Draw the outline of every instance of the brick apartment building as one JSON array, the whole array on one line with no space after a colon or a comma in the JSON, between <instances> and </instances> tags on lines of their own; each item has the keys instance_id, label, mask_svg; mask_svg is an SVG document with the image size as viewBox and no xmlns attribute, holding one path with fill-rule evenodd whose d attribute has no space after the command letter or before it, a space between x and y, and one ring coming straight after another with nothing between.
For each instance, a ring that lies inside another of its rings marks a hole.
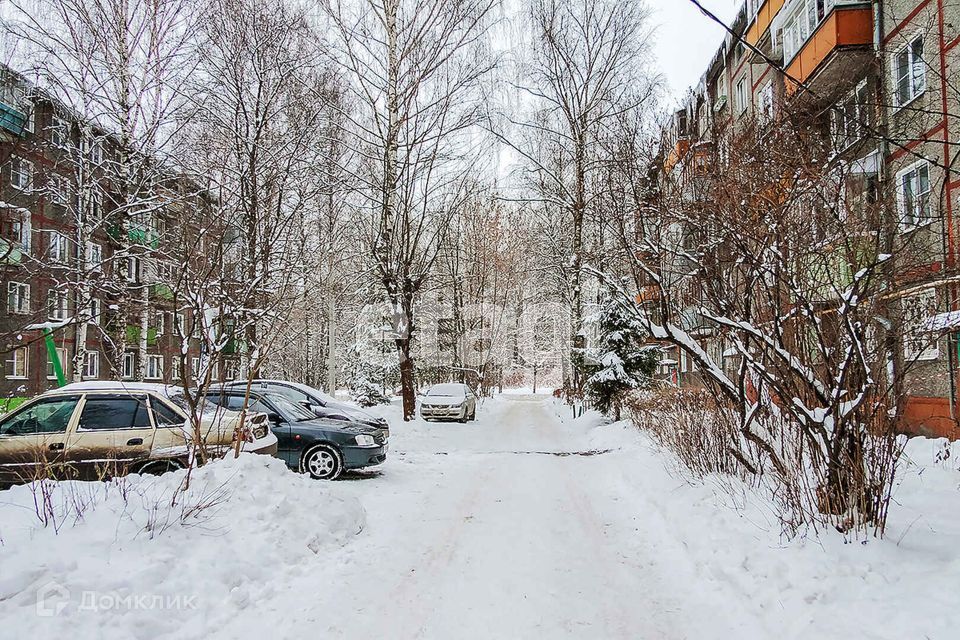
<instances>
[{"instance_id":1,"label":"brick apartment building","mask_svg":"<svg viewBox=\"0 0 960 640\"><path fill-rule=\"evenodd\" d=\"M947 169L957 166L957 143L960 139L960 75L957 71L960 37L960 4L943 0L746 0L732 26L732 32L714 55L698 86L692 89L666 132L658 179L695 193L699 166L723 143L721 131L734 131L740 122L776 122L786 113L807 113L832 140L835 158L854 168L858 197L870 199L882 184L895 196L899 214L899 239L922 249L921 268L896 275L896 292L888 293L899 302L905 336L933 325L944 330L940 341L903 340L903 356L914 363L905 378L906 403L902 426L908 432L958 437L958 318L957 224L954 220L960 174ZM685 386L699 383L695 366L675 350L665 356L662 374ZM711 354L718 362L731 355L718 340ZM707 325L685 327L694 334L707 335L713 330Z\"/></svg>"},{"instance_id":2,"label":"brick apartment building","mask_svg":"<svg viewBox=\"0 0 960 640\"><path fill-rule=\"evenodd\" d=\"M38 89L10 68L0 67L0 284L4 292L0 308L0 398L28 397L65 382L101 379L179 381L182 362L195 370L201 350L199 339L190 337L187 358L180 358L183 331L194 319L175 308L172 285L177 275L176 244L197 230L183 220L199 225L210 210L209 201L188 182L167 172L150 184L157 201L171 204L151 208L150 213L124 219L116 210L121 199L114 174L118 149L114 136L81 119L65 105ZM236 363L226 362L217 370L217 377L230 377ZM161 198L163 192L180 196L189 191L191 197ZM146 350L142 349L141 331L147 325ZM79 219L87 221L82 234Z\"/></svg>"}]
</instances>

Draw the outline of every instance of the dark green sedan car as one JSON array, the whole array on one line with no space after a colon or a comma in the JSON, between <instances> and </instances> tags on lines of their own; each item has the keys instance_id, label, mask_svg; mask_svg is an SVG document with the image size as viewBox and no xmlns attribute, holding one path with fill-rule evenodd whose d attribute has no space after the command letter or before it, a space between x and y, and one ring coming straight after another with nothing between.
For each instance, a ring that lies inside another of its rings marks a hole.
<instances>
[{"instance_id":1,"label":"dark green sedan car","mask_svg":"<svg viewBox=\"0 0 960 640\"><path fill-rule=\"evenodd\" d=\"M278 441L278 456L292 469L309 475L314 478L331 480L338 477L346 470L354 470L382 464L387 458L388 438L384 431L375 427L319 418L314 413L278 394L251 392L248 410L266 414L271 423L271 428ZM225 388L207 393L207 400L231 410L241 410L244 402L244 389Z\"/></svg>"}]
</instances>

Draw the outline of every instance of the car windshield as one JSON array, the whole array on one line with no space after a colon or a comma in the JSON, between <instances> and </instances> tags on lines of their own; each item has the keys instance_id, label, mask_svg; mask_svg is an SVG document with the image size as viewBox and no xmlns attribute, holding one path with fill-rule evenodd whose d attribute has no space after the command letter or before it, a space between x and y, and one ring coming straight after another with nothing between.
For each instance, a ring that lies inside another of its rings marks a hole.
<instances>
[{"instance_id":1,"label":"car windshield","mask_svg":"<svg viewBox=\"0 0 960 640\"><path fill-rule=\"evenodd\" d=\"M264 396L289 420L295 422L300 422L308 420L313 420L317 417L314 413L278 394L271 393Z\"/></svg>"},{"instance_id":2,"label":"car windshield","mask_svg":"<svg viewBox=\"0 0 960 640\"><path fill-rule=\"evenodd\" d=\"M429 389L428 394L430 396L462 396L465 394L463 385L457 384L442 384L434 386Z\"/></svg>"}]
</instances>

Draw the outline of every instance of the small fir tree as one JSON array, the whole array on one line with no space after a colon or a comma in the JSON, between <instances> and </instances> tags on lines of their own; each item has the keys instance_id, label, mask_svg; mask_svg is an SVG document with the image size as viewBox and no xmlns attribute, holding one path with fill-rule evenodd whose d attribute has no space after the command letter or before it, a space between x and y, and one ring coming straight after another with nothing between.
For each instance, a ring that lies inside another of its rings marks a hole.
<instances>
[{"instance_id":1,"label":"small fir tree","mask_svg":"<svg viewBox=\"0 0 960 640\"><path fill-rule=\"evenodd\" d=\"M645 343L646 333L639 322L633 319L608 295L604 299L597 317L601 337L598 346L583 363L587 373L586 393L596 408L620 421L623 400L630 391L649 385L660 359L660 347Z\"/></svg>"}]
</instances>

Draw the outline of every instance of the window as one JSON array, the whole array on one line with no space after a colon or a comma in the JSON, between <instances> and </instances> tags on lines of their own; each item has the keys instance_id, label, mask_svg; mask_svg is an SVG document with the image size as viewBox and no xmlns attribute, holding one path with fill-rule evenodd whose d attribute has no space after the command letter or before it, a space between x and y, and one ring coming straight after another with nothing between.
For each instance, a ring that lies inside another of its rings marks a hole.
<instances>
[{"instance_id":1,"label":"window","mask_svg":"<svg viewBox=\"0 0 960 640\"><path fill-rule=\"evenodd\" d=\"M784 65L788 64L815 31L825 15L825 0L799 0L795 5L796 9L785 21L782 33L784 56Z\"/></svg>"},{"instance_id":2,"label":"window","mask_svg":"<svg viewBox=\"0 0 960 640\"><path fill-rule=\"evenodd\" d=\"M36 112L35 104L31 101L27 101L24 105L24 109L27 115L27 119L24 125L24 130L32 134L35 130Z\"/></svg>"},{"instance_id":3,"label":"window","mask_svg":"<svg viewBox=\"0 0 960 640\"><path fill-rule=\"evenodd\" d=\"M59 291L55 289L49 289L47 296L47 301L48 319L55 321L63 321L67 319L68 315L68 300L67 293L63 291Z\"/></svg>"},{"instance_id":4,"label":"window","mask_svg":"<svg viewBox=\"0 0 960 640\"><path fill-rule=\"evenodd\" d=\"M151 427L146 396L117 395L101 396L87 396L80 418L78 426L79 430L120 430Z\"/></svg>"},{"instance_id":5,"label":"window","mask_svg":"<svg viewBox=\"0 0 960 640\"><path fill-rule=\"evenodd\" d=\"M50 202L62 206L67 206L70 204L71 192L71 184L69 179L65 177L56 175L50 175L48 182L48 194Z\"/></svg>"},{"instance_id":6,"label":"window","mask_svg":"<svg viewBox=\"0 0 960 640\"><path fill-rule=\"evenodd\" d=\"M11 241L20 248L23 253L29 253L31 246L31 216L29 211L22 211L20 215L9 223L9 227L4 227L4 235L8 236Z\"/></svg>"},{"instance_id":7,"label":"window","mask_svg":"<svg viewBox=\"0 0 960 640\"><path fill-rule=\"evenodd\" d=\"M183 313L179 312L174 312L174 318L176 335L181 336L186 336L185 329L185 317Z\"/></svg>"},{"instance_id":8,"label":"window","mask_svg":"<svg viewBox=\"0 0 960 640\"><path fill-rule=\"evenodd\" d=\"M159 427L175 427L182 426L186 420L179 413L161 401L151 398L151 406L153 410L156 424Z\"/></svg>"},{"instance_id":9,"label":"window","mask_svg":"<svg viewBox=\"0 0 960 640\"><path fill-rule=\"evenodd\" d=\"M103 260L102 246L96 243L91 242L87 242L86 247L86 264L88 269L94 272L100 272Z\"/></svg>"},{"instance_id":10,"label":"window","mask_svg":"<svg viewBox=\"0 0 960 640\"><path fill-rule=\"evenodd\" d=\"M924 92L926 87L926 71L924 59L924 48L923 35L915 38L895 54L893 62L893 82L895 89L896 106L903 106L910 102Z\"/></svg>"},{"instance_id":11,"label":"window","mask_svg":"<svg viewBox=\"0 0 960 640\"><path fill-rule=\"evenodd\" d=\"M100 360L100 356L99 352L93 351L88 351L85 355L86 360L84 366L84 378L93 379L97 379L99 376Z\"/></svg>"},{"instance_id":12,"label":"window","mask_svg":"<svg viewBox=\"0 0 960 640\"><path fill-rule=\"evenodd\" d=\"M155 312L155 318L154 323L156 330L156 336L162 336L165 332L165 314L163 310L159 310Z\"/></svg>"},{"instance_id":13,"label":"window","mask_svg":"<svg viewBox=\"0 0 960 640\"><path fill-rule=\"evenodd\" d=\"M170 375L171 381L174 382L179 381L181 377L181 362L179 356L174 356L171 360Z\"/></svg>"},{"instance_id":14,"label":"window","mask_svg":"<svg viewBox=\"0 0 960 640\"><path fill-rule=\"evenodd\" d=\"M7 309L10 314L30 314L30 285L16 282L9 282L7 290Z\"/></svg>"},{"instance_id":15,"label":"window","mask_svg":"<svg viewBox=\"0 0 960 640\"><path fill-rule=\"evenodd\" d=\"M761 90L758 96L758 108L759 116L762 120L767 121L772 120L773 116L774 100L774 94L773 81L768 81Z\"/></svg>"},{"instance_id":16,"label":"window","mask_svg":"<svg viewBox=\"0 0 960 640\"><path fill-rule=\"evenodd\" d=\"M200 373L200 358L196 357L192 357L190 362L191 372L191 377L196 380Z\"/></svg>"},{"instance_id":17,"label":"window","mask_svg":"<svg viewBox=\"0 0 960 640\"><path fill-rule=\"evenodd\" d=\"M13 157L11 161L11 186L22 191L30 191L32 187L33 165L30 161L20 158Z\"/></svg>"},{"instance_id":18,"label":"window","mask_svg":"<svg viewBox=\"0 0 960 640\"><path fill-rule=\"evenodd\" d=\"M746 78L742 77L736 84L736 104L738 113L742 114L747 111L748 105Z\"/></svg>"},{"instance_id":19,"label":"window","mask_svg":"<svg viewBox=\"0 0 960 640\"><path fill-rule=\"evenodd\" d=\"M51 125L49 131L49 138L51 143L56 146L63 148L67 146L69 139L70 126L68 121L54 113L51 118Z\"/></svg>"},{"instance_id":20,"label":"window","mask_svg":"<svg viewBox=\"0 0 960 640\"><path fill-rule=\"evenodd\" d=\"M124 276L127 281L132 282L136 282L139 280L140 274L141 263L139 258L131 256L129 256L125 259L124 268Z\"/></svg>"},{"instance_id":21,"label":"window","mask_svg":"<svg viewBox=\"0 0 960 640\"><path fill-rule=\"evenodd\" d=\"M79 401L79 396L57 396L37 401L19 410L0 423L0 433L7 435L29 435L41 433L62 433L66 431Z\"/></svg>"},{"instance_id":22,"label":"window","mask_svg":"<svg viewBox=\"0 0 960 640\"><path fill-rule=\"evenodd\" d=\"M94 138L89 138L87 143L89 151L89 161L95 166L100 166L103 162L103 154L102 143L98 140Z\"/></svg>"},{"instance_id":23,"label":"window","mask_svg":"<svg viewBox=\"0 0 960 640\"><path fill-rule=\"evenodd\" d=\"M897 174L898 201L901 219L901 229L909 230L925 224L931 221L932 217L931 213L929 167L927 161L920 161Z\"/></svg>"},{"instance_id":24,"label":"window","mask_svg":"<svg viewBox=\"0 0 960 640\"><path fill-rule=\"evenodd\" d=\"M904 357L907 361L922 360L933 360L939 358L939 349L934 335L925 331L924 324L938 312L936 289L931 288L923 291L916 295L903 298L903 316L902 320Z\"/></svg>"},{"instance_id":25,"label":"window","mask_svg":"<svg viewBox=\"0 0 960 640\"><path fill-rule=\"evenodd\" d=\"M870 120L870 99L867 80L863 79L854 90L847 94L841 102L837 104L831 112L831 130L835 150L842 151L861 139L867 131L865 129Z\"/></svg>"},{"instance_id":26,"label":"window","mask_svg":"<svg viewBox=\"0 0 960 640\"><path fill-rule=\"evenodd\" d=\"M28 372L28 347L20 347L10 352L6 362L5 377L9 379L26 379Z\"/></svg>"},{"instance_id":27,"label":"window","mask_svg":"<svg viewBox=\"0 0 960 640\"><path fill-rule=\"evenodd\" d=\"M100 300L95 298L91 298L88 310L90 321L97 324L101 324L102 304Z\"/></svg>"},{"instance_id":28,"label":"window","mask_svg":"<svg viewBox=\"0 0 960 640\"><path fill-rule=\"evenodd\" d=\"M133 352L126 352L123 357L122 368L122 377L125 379L130 379L134 378L136 365L136 354Z\"/></svg>"},{"instance_id":29,"label":"window","mask_svg":"<svg viewBox=\"0 0 960 640\"><path fill-rule=\"evenodd\" d=\"M49 258L53 261L60 263L64 263L68 262L69 256L69 238L58 232L49 232Z\"/></svg>"},{"instance_id":30,"label":"window","mask_svg":"<svg viewBox=\"0 0 960 640\"><path fill-rule=\"evenodd\" d=\"M147 355L146 360L146 366L145 379L162 379L163 375L163 356L159 355Z\"/></svg>"},{"instance_id":31,"label":"window","mask_svg":"<svg viewBox=\"0 0 960 640\"><path fill-rule=\"evenodd\" d=\"M68 353L66 348L56 348L55 352L61 368L61 372L66 376L68 372ZM47 354L46 376L48 380L56 380L57 378L55 364L49 353Z\"/></svg>"}]
</instances>

